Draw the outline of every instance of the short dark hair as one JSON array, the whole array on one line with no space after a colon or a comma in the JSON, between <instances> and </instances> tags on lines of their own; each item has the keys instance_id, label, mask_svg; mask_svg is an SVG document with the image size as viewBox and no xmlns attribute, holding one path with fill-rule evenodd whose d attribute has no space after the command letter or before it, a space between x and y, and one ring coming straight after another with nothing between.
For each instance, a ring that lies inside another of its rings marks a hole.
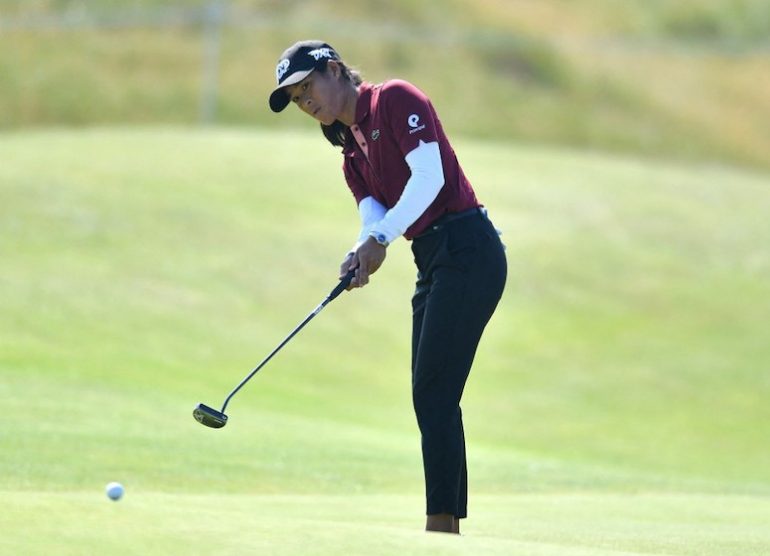
<instances>
[{"instance_id":1,"label":"short dark hair","mask_svg":"<svg viewBox=\"0 0 770 556\"><path fill-rule=\"evenodd\" d=\"M327 125L321 124L322 131L327 140L334 146L343 147L345 143L348 127L337 119L333 124ZM363 79L359 71L349 67L340 60L335 62L340 66L343 79L351 82L357 86L362 84ZM326 62L316 69L323 74L327 68Z\"/></svg>"}]
</instances>

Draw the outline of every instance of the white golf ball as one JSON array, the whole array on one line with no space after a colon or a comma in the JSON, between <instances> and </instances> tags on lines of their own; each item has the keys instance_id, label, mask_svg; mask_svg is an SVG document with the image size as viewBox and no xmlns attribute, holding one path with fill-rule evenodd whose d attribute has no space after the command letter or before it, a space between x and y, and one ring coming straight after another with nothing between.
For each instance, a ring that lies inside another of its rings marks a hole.
<instances>
[{"instance_id":1,"label":"white golf ball","mask_svg":"<svg viewBox=\"0 0 770 556\"><path fill-rule=\"evenodd\" d=\"M122 497L124 493L124 487L120 483L112 482L107 484L105 490L107 495L111 500L116 501Z\"/></svg>"}]
</instances>

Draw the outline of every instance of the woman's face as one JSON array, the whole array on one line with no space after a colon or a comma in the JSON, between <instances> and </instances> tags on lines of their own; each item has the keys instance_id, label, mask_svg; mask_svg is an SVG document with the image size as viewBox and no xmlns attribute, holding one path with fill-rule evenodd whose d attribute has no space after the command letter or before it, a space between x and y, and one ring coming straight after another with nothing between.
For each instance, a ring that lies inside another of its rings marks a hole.
<instances>
[{"instance_id":1,"label":"woman's face","mask_svg":"<svg viewBox=\"0 0 770 556\"><path fill-rule=\"evenodd\" d=\"M314 71L299 83L286 87L286 91L290 99L304 112L310 115L323 124L330 125L334 123L342 111L342 106L344 102L339 76L339 66L330 61L325 72Z\"/></svg>"}]
</instances>

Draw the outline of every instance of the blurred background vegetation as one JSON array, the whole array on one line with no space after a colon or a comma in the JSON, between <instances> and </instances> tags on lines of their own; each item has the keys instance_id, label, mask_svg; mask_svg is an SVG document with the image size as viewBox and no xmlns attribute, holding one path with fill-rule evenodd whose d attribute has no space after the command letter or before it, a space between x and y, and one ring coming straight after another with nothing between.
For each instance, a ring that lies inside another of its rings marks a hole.
<instances>
[{"instance_id":1,"label":"blurred background vegetation","mask_svg":"<svg viewBox=\"0 0 770 556\"><path fill-rule=\"evenodd\" d=\"M452 0L221 0L4 0L0 5L0 130L36 127L129 124L204 124L311 128L315 124L298 114L276 118L265 102L274 82L274 67L278 54L294 40L320 37L334 45L350 65L358 67L371 82L396 77L412 80L432 97L450 134L665 156L681 159L770 168L770 3L766 0Z\"/></svg>"}]
</instances>

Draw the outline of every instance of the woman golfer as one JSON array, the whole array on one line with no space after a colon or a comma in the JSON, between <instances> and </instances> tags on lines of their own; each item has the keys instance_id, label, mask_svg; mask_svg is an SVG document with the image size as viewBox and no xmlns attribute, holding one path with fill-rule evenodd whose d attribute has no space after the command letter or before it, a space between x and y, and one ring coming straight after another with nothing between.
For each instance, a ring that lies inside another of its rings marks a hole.
<instances>
[{"instance_id":1,"label":"woman golfer","mask_svg":"<svg viewBox=\"0 0 770 556\"><path fill-rule=\"evenodd\" d=\"M502 294L507 272L504 247L462 170L431 103L424 93L406 81L394 80L377 85L364 82L356 72L347 67L333 47L320 41L301 41L289 47L280 58L276 70L277 86L269 98L270 109L278 113L291 103L320 122L323 133L331 144L342 148L344 177L358 205L362 226L357 242L341 263L340 275L357 268L351 287L364 287L384 261L388 245L402 235L411 242L418 273L413 301L412 372L413 403L421 433L427 504L426 530L459 533L459 520L467 516L467 477L465 447L460 401L480 337Z\"/></svg>"}]
</instances>

